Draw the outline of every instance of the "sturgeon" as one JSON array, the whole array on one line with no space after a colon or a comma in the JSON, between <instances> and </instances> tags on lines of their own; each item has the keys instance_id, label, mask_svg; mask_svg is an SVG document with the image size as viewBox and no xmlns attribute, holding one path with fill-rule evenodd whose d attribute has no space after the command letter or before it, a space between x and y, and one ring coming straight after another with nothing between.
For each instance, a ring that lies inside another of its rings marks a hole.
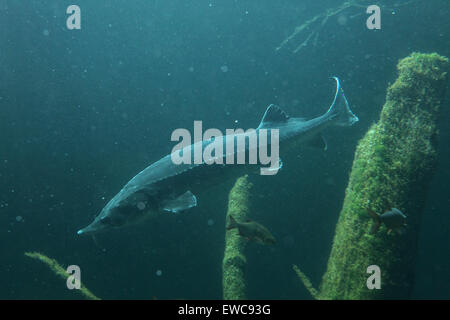
<instances>
[{"instance_id":1,"label":"sturgeon","mask_svg":"<svg viewBox=\"0 0 450 320\"><path fill-rule=\"evenodd\" d=\"M177 213L188 209L197 206L197 195L211 186L222 182L229 178L236 178L246 173L252 165L227 164L187 163L175 164L172 158L173 154L169 154L147 167L130 180L105 206L91 224L79 230L78 235L94 234L103 231L120 228L128 225L137 223L150 217L155 217L165 212ZM333 125L342 126L350 126L359 121L358 117L351 111L338 78L332 77L336 84L336 91L333 102L326 113L320 116L309 120L289 117L282 109L273 104L269 105L259 125L254 131L257 133L265 129L270 136L272 130L277 129L280 146L309 141L312 144L326 149L326 143L320 133L326 128ZM202 141L197 142L181 150L175 151L177 155L194 150L198 146L205 147L214 142L226 144L226 141L238 141L240 133L225 135ZM244 152L249 152L252 147L247 139ZM232 157L237 157L239 152L235 147L231 152ZM271 140L267 138L267 144L272 144ZM230 156L230 151L228 150L225 156Z\"/></svg>"}]
</instances>

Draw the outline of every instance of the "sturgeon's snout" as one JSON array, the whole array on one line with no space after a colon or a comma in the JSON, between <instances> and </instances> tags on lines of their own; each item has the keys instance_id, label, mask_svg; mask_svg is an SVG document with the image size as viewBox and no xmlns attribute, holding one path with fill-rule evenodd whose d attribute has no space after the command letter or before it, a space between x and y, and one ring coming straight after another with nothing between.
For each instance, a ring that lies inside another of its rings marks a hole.
<instances>
[{"instance_id":1,"label":"sturgeon's snout","mask_svg":"<svg viewBox=\"0 0 450 320\"><path fill-rule=\"evenodd\" d=\"M91 233L95 232L93 231L95 230L89 230L89 226L85 228L83 228L77 231L77 235L85 235Z\"/></svg>"},{"instance_id":2,"label":"sturgeon's snout","mask_svg":"<svg viewBox=\"0 0 450 320\"><path fill-rule=\"evenodd\" d=\"M77 231L77 235L84 235L96 233L103 230L104 228L101 224L96 221L93 222L84 228L81 229Z\"/></svg>"}]
</instances>

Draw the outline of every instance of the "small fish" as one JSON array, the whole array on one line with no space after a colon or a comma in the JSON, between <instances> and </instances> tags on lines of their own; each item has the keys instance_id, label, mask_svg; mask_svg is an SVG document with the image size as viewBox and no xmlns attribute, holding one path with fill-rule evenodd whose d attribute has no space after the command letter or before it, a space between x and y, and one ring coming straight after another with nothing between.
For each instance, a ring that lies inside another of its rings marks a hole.
<instances>
[{"instance_id":1,"label":"small fish","mask_svg":"<svg viewBox=\"0 0 450 320\"><path fill-rule=\"evenodd\" d=\"M260 243L260 244L271 245L275 244L276 240L266 227L256 222L251 220L247 220L244 222L237 222L234 217L230 215L230 220L227 226L227 231L234 228L238 228L238 234L250 240Z\"/></svg>"},{"instance_id":2,"label":"small fish","mask_svg":"<svg viewBox=\"0 0 450 320\"><path fill-rule=\"evenodd\" d=\"M369 214L374 221L374 223L371 229L370 233L373 234L377 232L381 224L384 223L388 229L388 235L393 231L399 232L401 235L404 231L404 227L406 227L406 217L398 208L393 208L389 211L387 211L381 215L369 209Z\"/></svg>"}]
</instances>

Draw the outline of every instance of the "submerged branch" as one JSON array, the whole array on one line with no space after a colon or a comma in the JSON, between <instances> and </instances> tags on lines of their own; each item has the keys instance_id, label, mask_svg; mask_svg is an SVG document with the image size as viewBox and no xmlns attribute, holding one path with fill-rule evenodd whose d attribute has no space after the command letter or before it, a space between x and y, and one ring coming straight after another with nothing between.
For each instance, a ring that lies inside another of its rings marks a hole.
<instances>
[{"instance_id":1,"label":"submerged branch","mask_svg":"<svg viewBox=\"0 0 450 320\"><path fill-rule=\"evenodd\" d=\"M294 31L284 40L280 44L275 50L276 51L280 50L295 39L299 39L300 44L293 50L293 53L297 53L309 44L309 40L314 36L313 47L317 45L319 35L323 28L328 22L329 18L333 17L350 8L367 8L369 4L362 4L365 0L349 0L351 1L346 1L338 7L329 9L311 18L301 25L296 27ZM417 1L418 0L411 0L406 2L390 4L389 6L378 4L383 9L391 10L398 7L405 6ZM361 12L348 17L351 19L362 14Z\"/></svg>"},{"instance_id":2,"label":"submerged branch","mask_svg":"<svg viewBox=\"0 0 450 320\"><path fill-rule=\"evenodd\" d=\"M50 269L52 271L59 277L65 280L70 276L66 271L57 261L37 252L24 252L25 256L38 260L42 262L47 265ZM96 296L88 289L81 283L81 287L78 291L86 298L92 300L101 300Z\"/></svg>"},{"instance_id":3,"label":"submerged branch","mask_svg":"<svg viewBox=\"0 0 450 320\"><path fill-rule=\"evenodd\" d=\"M305 287L314 299L319 300L320 300L319 294L318 290L314 288L309 278L295 265L293 265L293 269L296 273L299 278Z\"/></svg>"}]
</instances>

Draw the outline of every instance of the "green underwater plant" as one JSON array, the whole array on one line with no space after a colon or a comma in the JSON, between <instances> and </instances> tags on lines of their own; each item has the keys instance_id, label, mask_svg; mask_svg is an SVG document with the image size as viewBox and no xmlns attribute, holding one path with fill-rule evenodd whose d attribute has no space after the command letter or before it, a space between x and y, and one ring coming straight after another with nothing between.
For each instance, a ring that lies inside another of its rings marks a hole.
<instances>
[{"instance_id":1,"label":"green underwater plant","mask_svg":"<svg viewBox=\"0 0 450 320\"><path fill-rule=\"evenodd\" d=\"M429 183L434 174L437 161L437 123L448 80L449 60L435 53L430 54L412 53L409 57L402 59L398 64L398 79L387 89L387 97L378 122L372 125L357 147L342 209L336 226L334 239L326 270L321 282L319 291L313 288L308 278L294 265L294 269L313 297L317 299L404 299L410 296L413 287L418 238L422 212L424 207ZM376 234L370 234L369 230L374 223L368 213L369 209L380 214L395 206L407 215L407 231L402 235L389 236L384 225ZM381 289L368 289L366 282L368 277L367 268L372 265L378 266L381 271Z\"/></svg>"},{"instance_id":2,"label":"green underwater plant","mask_svg":"<svg viewBox=\"0 0 450 320\"><path fill-rule=\"evenodd\" d=\"M25 256L38 260L47 265L50 269L52 271L59 277L65 280L70 276L63 267L54 259L50 258L45 255L38 252L24 252ZM77 291L81 294L87 299L94 300L101 300L96 296L88 289L81 283L81 288Z\"/></svg>"},{"instance_id":3,"label":"green underwater plant","mask_svg":"<svg viewBox=\"0 0 450 320\"><path fill-rule=\"evenodd\" d=\"M246 299L246 285L245 272L247 262L245 254L245 250L247 242L243 237L239 236L237 229L226 230L225 241L225 248L222 266L223 270L223 300L239 300ZM237 179L229 194L228 209L226 216L227 222L231 216L240 221L244 221L248 219L250 208L250 193L252 185L248 180L248 176L245 175Z\"/></svg>"}]
</instances>

